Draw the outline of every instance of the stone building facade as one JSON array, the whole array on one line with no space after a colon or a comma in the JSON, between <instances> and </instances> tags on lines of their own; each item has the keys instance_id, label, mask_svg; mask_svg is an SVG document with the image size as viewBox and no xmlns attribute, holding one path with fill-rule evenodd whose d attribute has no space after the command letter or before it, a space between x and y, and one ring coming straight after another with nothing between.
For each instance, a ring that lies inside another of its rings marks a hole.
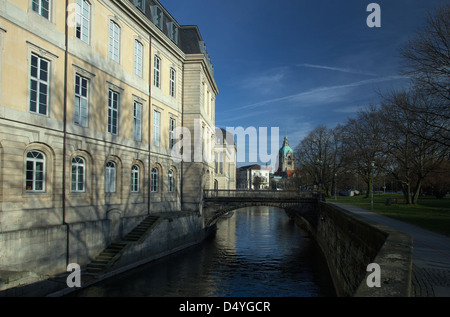
<instances>
[{"instance_id":1,"label":"stone building facade","mask_svg":"<svg viewBox=\"0 0 450 317\"><path fill-rule=\"evenodd\" d=\"M182 126L194 131L194 121L202 125L202 137L214 140L215 98L219 92L214 79L212 64L197 26L181 26L157 0L29 0L0 0L0 263L0 267L45 272L61 271L60 266L46 265L64 248L68 259L71 235L77 227L78 243L82 240L85 255L77 255L80 264L111 241L123 235L145 215L167 211L198 211L202 188L213 188L214 160L181 162L173 159L172 149L177 140L176 129ZM47 231L36 237L29 236L30 229L53 231L55 246L49 245ZM53 249L46 254L33 252L31 243L40 244L40 248ZM202 142L202 151L215 152L213 142ZM13 253L21 246L29 252L19 255ZM28 243L18 237L28 235Z\"/></svg>"},{"instance_id":2,"label":"stone building facade","mask_svg":"<svg viewBox=\"0 0 450 317\"><path fill-rule=\"evenodd\" d=\"M271 171L270 167L258 165L257 163L253 165L243 166L237 169L238 177L238 189L257 190L265 190L270 189L270 175Z\"/></svg>"}]
</instances>

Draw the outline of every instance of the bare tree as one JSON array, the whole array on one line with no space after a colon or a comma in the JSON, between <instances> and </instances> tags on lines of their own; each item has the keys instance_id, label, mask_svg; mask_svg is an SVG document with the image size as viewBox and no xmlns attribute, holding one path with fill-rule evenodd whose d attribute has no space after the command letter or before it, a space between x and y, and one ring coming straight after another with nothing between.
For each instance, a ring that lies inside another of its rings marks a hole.
<instances>
[{"instance_id":1,"label":"bare tree","mask_svg":"<svg viewBox=\"0 0 450 317\"><path fill-rule=\"evenodd\" d=\"M406 203L411 204L416 204L424 180L427 176L431 172L439 167L445 156L446 152L445 147L438 143L433 141L431 136L434 132L428 128L423 120L420 120L421 115L416 112L409 110L426 101L420 93L414 92L401 92L392 94L384 99L382 103L381 116L386 125L384 132L387 146L386 154L389 162L384 168L392 174L397 181L401 184Z\"/></svg>"},{"instance_id":2,"label":"bare tree","mask_svg":"<svg viewBox=\"0 0 450 317\"><path fill-rule=\"evenodd\" d=\"M450 5L447 4L440 7L435 13L428 16L425 28L421 31L412 39L408 43L401 51L404 60L401 73L412 77L415 90L420 91L428 98L429 102L415 105L409 110L418 113L418 119L422 120L430 130L436 131L433 135L435 141L448 146L450 145L450 129L449 125L450 115Z\"/></svg>"},{"instance_id":3,"label":"bare tree","mask_svg":"<svg viewBox=\"0 0 450 317\"><path fill-rule=\"evenodd\" d=\"M325 192L329 196L332 191L334 184L335 176L340 165L340 143L339 134L337 129L330 129L323 125L320 125L313 130L308 136L304 138L296 148L296 153L297 165L302 171L302 177L308 179L310 183L309 186L315 185Z\"/></svg>"},{"instance_id":4,"label":"bare tree","mask_svg":"<svg viewBox=\"0 0 450 317\"><path fill-rule=\"evenodd\" d=\"M367 186L366 197L368 197L372 186L372 180L382 172L382 168L386 165L386 143L384 139L385 135L383 132L386 128L378 110L373 105L367 110L359 111L356 118L349 118L342 130L343 134L344 150L344 162L348 169L352 170L363 179Z\"/></svg>"}]
</instances>

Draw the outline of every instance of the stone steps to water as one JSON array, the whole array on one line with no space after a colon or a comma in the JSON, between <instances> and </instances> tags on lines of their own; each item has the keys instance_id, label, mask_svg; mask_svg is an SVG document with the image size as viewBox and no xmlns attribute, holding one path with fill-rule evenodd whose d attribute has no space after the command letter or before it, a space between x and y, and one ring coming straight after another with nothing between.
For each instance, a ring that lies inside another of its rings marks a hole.
<instances>
[{"instance_id":1,"label":"stone steps to water","mask_svg":"<svg viewBox=\"0 0 450 317\"><path fill-rule=\"evenodd\" d=\"M149 216L138 225L128 234L123 238L123 241L131 242L135 242L139 241L148 230L148 229L152 227L154 223L158 220L158 217L154 216Z\"/></svg>"},{"instance_id":2,"label":"stone steps to water","mask_svg":"<svg viewBox=\"0 0 450 317\"><path fill-rule=\"evenodd\" d=\"M92 262L87 265L86 272L91 275L96 275L106 271L110 267L118 260L125 250L129 242L130 243L134 243L140 241L148 231L156 222L160 218L155 216L150 216L145 219L139 224L128 234L119 242L115 242L110 245L98 255L97 255Z\"/></svg>"}]
</instances>

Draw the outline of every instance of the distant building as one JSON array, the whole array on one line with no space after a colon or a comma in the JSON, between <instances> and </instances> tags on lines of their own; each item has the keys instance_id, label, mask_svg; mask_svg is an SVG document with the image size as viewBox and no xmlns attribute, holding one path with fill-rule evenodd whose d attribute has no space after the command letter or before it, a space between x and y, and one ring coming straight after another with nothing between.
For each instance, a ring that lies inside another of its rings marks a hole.
<instances>
[{"instance_id":1,"label":"distant building","mask_svg":"<svg viewBox=\"0 0 450 317\"><path fill-rule=\"evenodd\" d=\"M232 189L232 190L236 189L237 184L236 181L236 157L237 149L234 138L234 135L230 133L223 129L217 128L215 135L215 170L214 189Z\"/></svg>"},{"instance_id":2,"label":"distant building","mask_svg":"<svg viewBox=\"0 0 450 317\"><path fill-rule=\"evenodd\" d=\"M289 142L287 137L285 137L283 144L279 151L278 160L279 167L274 176L285 178L293 178L296 174L296 170L295 157L293 149L289 146Z\"/></svg>"},{"instance_id":3,"label":"distant building","mask_svg":"<svg viewBox=\"0 0 450 317\"><path fill-rule=\"evenodd\" d=\"M238 188L241 189L252 189L256 190L265 189L269 189L270 173L271 169L267 167L262 167L258 164L241 167L238 170L239 177Z\"/></svg>"}]
</instances>

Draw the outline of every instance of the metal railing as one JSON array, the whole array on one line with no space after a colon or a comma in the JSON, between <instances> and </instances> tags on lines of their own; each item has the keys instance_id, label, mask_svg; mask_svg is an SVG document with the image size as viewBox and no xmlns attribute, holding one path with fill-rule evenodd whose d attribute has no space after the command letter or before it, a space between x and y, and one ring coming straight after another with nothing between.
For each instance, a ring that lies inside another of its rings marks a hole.
<instances>
[{"instance_id":1,"label":"metal railing","mask_svg":"<svg viewBox=\"0 0 450 317\"><path fill-rule=\"evenodd\" d=\"M281 200L285 199L289 200L296 199L315 198L312 192L303 192L292 190L253 190L237 189L235 190L204 190L203 193L204 199L247 199L252 200L263 199L265 200L270 199Z\"/></svg>"}]
</instances>

